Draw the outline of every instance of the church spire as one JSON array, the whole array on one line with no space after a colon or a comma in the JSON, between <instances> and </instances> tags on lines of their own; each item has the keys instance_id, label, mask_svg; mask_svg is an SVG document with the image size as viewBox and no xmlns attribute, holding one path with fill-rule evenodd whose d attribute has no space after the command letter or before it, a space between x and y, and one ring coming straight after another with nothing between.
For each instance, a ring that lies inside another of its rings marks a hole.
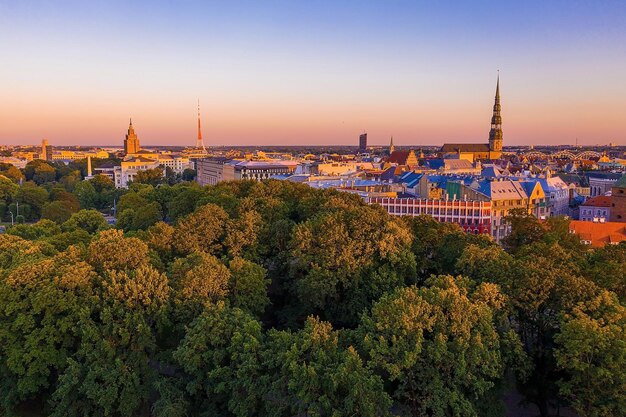
<instances>
[{"instance_id":1,"label":"church spire","mask_svg":"<svg viewBox=\"0 0 626 417\"><path fill-rule=\"evenodd\" d=\"M489 134L489 147L490 151L495 152L502 152L503 139L500 98L499 79L499 73L498 71L496 91L494 103L493 108L493 112L491 120L491 128Z\"/></svg>"},{"instance_id":2,"label":"church spire","mask_svg":"<svg viewBox=\"0 0 626 417\"><path fill-rule=\"evenodd\" d=\"M393 136L391 136L391 138L389 148L389 152L390 156L395 150L395 147L393 141Z\"/></svg>"}]
</instances>

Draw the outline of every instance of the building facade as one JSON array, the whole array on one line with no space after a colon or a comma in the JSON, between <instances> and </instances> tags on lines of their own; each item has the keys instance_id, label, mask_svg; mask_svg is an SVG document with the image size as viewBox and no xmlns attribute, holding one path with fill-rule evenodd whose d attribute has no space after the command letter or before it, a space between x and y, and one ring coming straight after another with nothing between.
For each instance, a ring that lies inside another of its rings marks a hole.
<instances>
[{"instance_id":1,"label":"building facade","mask_svg":"<svg viewBox=\"0 0 626 417\"><path fill-rule=\"evenodd\" d=\"M610 220L613 222L626 222L626 173L614 184L612 188L611 203L611 211Z\"/></svg>"},{"instance_id":2,"label":"building facade","mask_svg":"<svg viewBox=\"0 0 626 417\"><path fill-rule=\"evenodd\" d=\"M131 118L128 130L124 142L124 152L126 155L131 154L135 154L139 152L140 148L140 143L138 138L134 130Z\"/></svg>"},{"instance_id":3,"label":"building facade","mask_svg":"<svg viewBox=\"0 0 626 417\"><path fill-rule=\"evenodd\" d=\"M365 152L367 149L367 133L364 133L359 136L359 151L361 152Z\"/></svg>"},{"instance_id":4,"label":"building facade","mask_svg":"<svg viewBox=\"0 0 626 417\"><path fill-rule=\"evenodd\" d=\"M214 185L222 181L237 180L252 180L259 181L271 178L275 176L285 176L294 174L298 166L296 161L271 160L263 161L237 160L217 157L218 158L205 158L196 161L196 168L197 174L196 181L202 185Z\"/></svg>"},{"instance_id":5,"label":"building facade","mask_svg":"<svg viewBox=\"0 0 626 417\"><path fill-rule=\"evenodd\" d=\"M482 234L491 234L492 207L492 203L488 201L478 201L430 199L408 198L374 197L366 197L366 202L370 204L380 204L389 214L397 216L413 216L426 215L432 217L439 222L452 223L456 224L463 228L467 233Z\"/></svg>"},{"instance_id":6,"label":"building facade","mask_svg":"<svg viewBox=\"0 0 626 417\"><path fill-rule=\"evenodd\" d=\"M607 196L597 196L589 199L582 204L579 209L579 221L598 221L602 222L609 221L611 210L611 197Z\"/></svg>"}]
</instances>

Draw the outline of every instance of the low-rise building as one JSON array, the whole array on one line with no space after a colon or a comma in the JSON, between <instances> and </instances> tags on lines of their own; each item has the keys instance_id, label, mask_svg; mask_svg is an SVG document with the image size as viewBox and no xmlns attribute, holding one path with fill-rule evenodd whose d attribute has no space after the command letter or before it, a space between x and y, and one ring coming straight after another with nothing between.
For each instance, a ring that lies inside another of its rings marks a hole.
<instances>
[{"instance_id":1,"label":"low-rise building","mask_svg":"<svg viewBox=\"0 0 626 417\"><path fill-rule=\"evenodd\" d=\"M259 181L277 176L283 176L293 174L298 166L298 162L287 160L266 160L262 161L242 160L223 158L203 158L196 161L197 178L196 181L202 185L213 185L222 181L235 180L254 180Z\"/></svg>"},{"instance_id":2,"label":"low-rise building","mask_svg":"<svg viewBox=\"0 0 626 417\"><path fill-rule=\"evenodd\" d=\"M582 243L594 248L598 247L602 247L608 244L618 244L621 242L626 241L626 224L617 222L597 222L577 221L575 220L570 222L569 227L569 232L578 235Z\"/></svg>"},{"instance_id":3,"label":"low-rise building","mask_svg":"<svg viewBox=\"0 0 626 417\"><path fill-rule=\"evenodd\" d=\"M611 206L611 197L607 196L597 196L589 199L579 207L579 221L599 221L604 222L610 220Z\"/></svg>"}]
</instances>

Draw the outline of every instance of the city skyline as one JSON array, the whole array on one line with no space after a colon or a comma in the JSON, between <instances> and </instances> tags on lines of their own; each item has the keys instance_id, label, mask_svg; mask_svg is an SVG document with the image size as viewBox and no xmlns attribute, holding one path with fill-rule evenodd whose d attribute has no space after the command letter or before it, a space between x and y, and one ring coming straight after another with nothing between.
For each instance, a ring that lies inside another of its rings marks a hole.
<instances>
[{"instance_id":1,"label":"city skyline","mask_svg":"<svg viewBox=\"0 0 626 417\"><path fill-rule=\"evenodd\" d=\"M0 144L37 144L45 137L54 145L109 145L121 143L131 116L143 145L194 145L197 137L197 98L201 100L203 137L207 146L240 145L356 145L360 133L367 131L371 145L385 145L393 135L395 146L483 142L487 139L497 69L501 70L504 146L540 144L626 144L626 87L620 81L626 67L622 46L626 37L625 5L614 3L531 2L523 4L482 2L469 6L446 3L433 4L399 1L391 3L365 2L299 4L276 1L262 6L252 2L206 3L112 2L88 5L77 2L14 4L0 1L0 36L10 42L0 45L3 56L10 57L0 69L4 83L0 105ZM559 25L550 24L558 16Z\"/></svg>"}]
</instances>

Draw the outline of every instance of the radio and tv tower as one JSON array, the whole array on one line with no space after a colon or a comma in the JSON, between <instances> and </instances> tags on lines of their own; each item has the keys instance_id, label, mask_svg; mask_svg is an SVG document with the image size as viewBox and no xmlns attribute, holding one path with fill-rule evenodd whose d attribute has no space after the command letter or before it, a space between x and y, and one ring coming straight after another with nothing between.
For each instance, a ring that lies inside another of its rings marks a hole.
<instances>
[{"instance_id":1,"label":"radio and tv tower","mask_svg":"<svg viewBox=\"0 0 626 417\"><path fill-rule=\"evenodd\" d=\"M203 141L201 127L200 111L200 107L199 100L198 101L198 123L197 130L198 128L196 146L198 149L202 149L203 153L207 153L207 151Z\"/></svg>"}]
</instances>

